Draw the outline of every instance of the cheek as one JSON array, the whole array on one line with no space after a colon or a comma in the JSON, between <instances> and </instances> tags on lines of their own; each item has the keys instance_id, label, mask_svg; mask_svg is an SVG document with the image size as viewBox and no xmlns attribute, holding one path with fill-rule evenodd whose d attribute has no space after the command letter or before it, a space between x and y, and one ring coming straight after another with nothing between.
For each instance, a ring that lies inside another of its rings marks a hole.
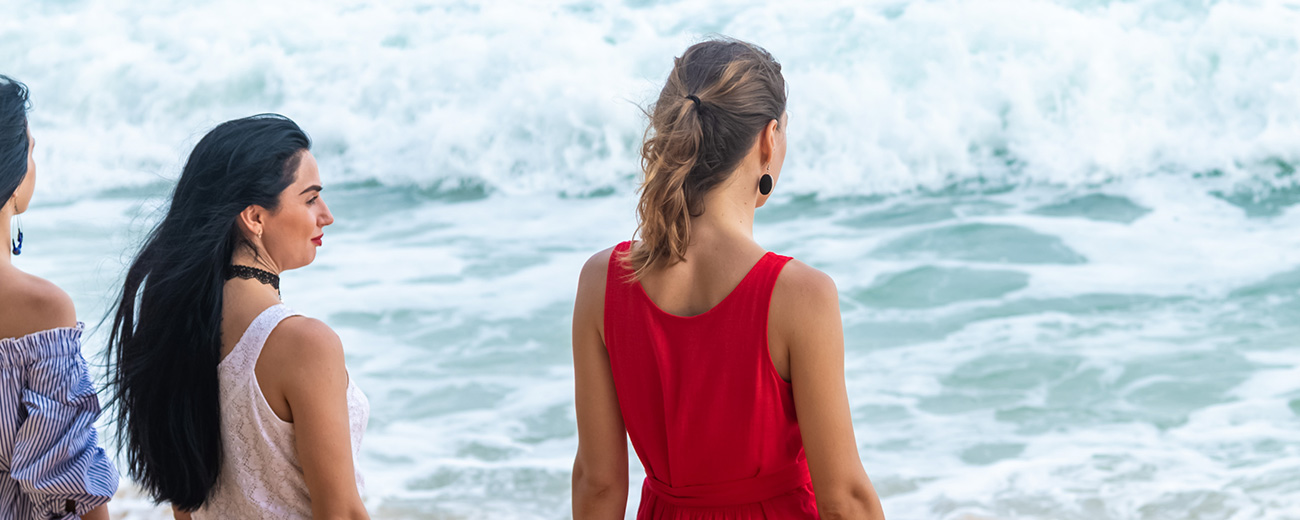
<instances>
[{"instance_id":1,"label":"cheek","mask_svg":"<svg viewBox=\"0 0 1300 520\"><path fill-rule=\"evenodd\" d=\"M282 252L297 255L292 251L303 248L303 244L310 245L310 240L314 235L312 234L315 229L315 215L312 210L304 208L300 210L295 210L293 214L281 213L271 225L277 229L275 236L275 247L283 250Z\"/></svg>"},{"instance_id":2,"label":"cheek","mask_svg":"<svg viewBox=\"0 0 1300 520\"><path fill-rule=\"evenodd\" d=\"M319 219L319 211L313 208L306 212L300 222L300 226L304 233L309 234L308 238L311 238L313 232Z\"/></svg>"},{"instance_id":3,"label":"cheek","mask_svg":"<svg viewBox=\"0 0 1300 520\"><path fill-rule=\"evenodd\" d=\"M287 213L282 223L287 232L286 235L292 234L295 237L308 231L305 230L312 225L313 215L313 210L307 206L301 206L292 209L292 213Z\"/></svg>"}]
</instances>

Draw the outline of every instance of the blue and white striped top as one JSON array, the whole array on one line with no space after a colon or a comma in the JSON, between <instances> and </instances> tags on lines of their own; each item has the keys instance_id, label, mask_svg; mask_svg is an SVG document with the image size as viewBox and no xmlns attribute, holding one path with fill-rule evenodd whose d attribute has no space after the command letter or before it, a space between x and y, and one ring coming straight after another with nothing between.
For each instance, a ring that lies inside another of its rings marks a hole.
<instances>
[{"instance_id":1,"label":"blue and white striped top","mask_svg":"<svg viewBox=\"0 0 1300 520\"><path fill-rule=\"evenodd\" d=\"M0 518L21 520L74 519L109 501L117 488L119 474L99 443L94 423L101 412L79 347L84 325L79 322L76 327L56 328L17 338L0 338Z\"/></svg>"}]
</instances>

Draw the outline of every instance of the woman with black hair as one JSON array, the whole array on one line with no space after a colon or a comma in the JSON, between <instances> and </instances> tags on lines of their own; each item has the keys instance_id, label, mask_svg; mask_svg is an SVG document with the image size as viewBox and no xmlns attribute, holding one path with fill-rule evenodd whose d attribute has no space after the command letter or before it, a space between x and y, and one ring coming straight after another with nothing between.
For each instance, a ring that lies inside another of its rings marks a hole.
<instances>
[{"instance_id":1,"label":"woman with black hair","mask_svg":"<svg viewBox=\"0 0 1300 520\"><path fill-rule=\"evenodd\" d=\"M99 444L94 424L101 410L89 378L81 351L82 324L77 321L73 301L53 283L18 270L9 254L21 255L24 238L21 229L11 234L10 225L2 225L0 233L7 250L0 261L0 507L0 517L7 519L108 519L107 506L118 485L118 473ZM35 143L26 120L27 90L24 85L0 74L0 197L3 202L0 217L6 224L25 211L34 193L36 170L33 154Z\"/></svg>"},{"instance_id":2,"label":"woman with black hair","mask_svg":"<svg viewBox=\"0 0 1300 520\"><path fill-rule=\"evenodd\" d=\"M322 186L308 136L292 121L279 115L261 115L222 123L201 139L190 156L175 189L168 212L147 239L127 273L110 340L114 399L118 400L118 424L131 474L154 499L171 503L177 518L368 519L360 497L361 479L353 463L368 417L368 401L347 374L340 338L325 323L295 314L280 302L279 274L311 263L333 218L321 196Z\"/></svg>"}]
</instances>

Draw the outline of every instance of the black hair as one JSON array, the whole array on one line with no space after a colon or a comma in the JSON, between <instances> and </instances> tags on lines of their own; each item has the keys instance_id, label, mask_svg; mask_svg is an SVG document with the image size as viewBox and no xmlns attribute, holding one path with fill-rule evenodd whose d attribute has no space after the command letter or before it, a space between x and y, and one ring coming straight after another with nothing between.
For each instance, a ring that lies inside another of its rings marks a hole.
<instances>
[{"instance_id":1,"label":"black hair","mask_svg":"<svg viewBox=\"0 0 1300 520\"><path fill-rule=\"evenodd\" d=\"M24 84L4 75L0 75L0 203L6 203L22 182L27 172L28 153L29 149L28 122L26 114L29 107L28 88Z\"/></svg>"},{"instance_id":2,"label":"black hair","mask_svg":"<svg viewBox=\"0 0 1300 520\"><path fill-rule=\"evenodd\" d=\"M310 139L298 125L284 116L265 114L222 123L203 137L190 155L175 188L165 218L151 231L127 272L114 316L109 348L110 380L116 411L119 444L124 446L130 475L157 501L167 501L179 509L191 511L201 507L211 494L221 470L222 453L218 371L220 356L224 274L237 248L246 241L236 221L241 211L254 204L275 212L281 192L292 183L303 152L310 149Z\"/></svg>"}]
</instances>

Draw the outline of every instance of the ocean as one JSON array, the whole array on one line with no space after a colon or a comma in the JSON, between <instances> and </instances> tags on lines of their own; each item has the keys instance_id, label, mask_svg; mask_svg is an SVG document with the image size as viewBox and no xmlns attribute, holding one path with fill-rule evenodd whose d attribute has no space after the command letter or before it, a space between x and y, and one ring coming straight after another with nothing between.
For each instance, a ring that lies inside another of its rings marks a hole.
<instances>
[{"instance_id":1,"label":"ocean","mask_svg":"<svg viewBox=\"0 0 1300 520\"><path fill-rule=\"evenodd\" d=\"M576 441L569 331L578 270L590 254L633 236L643 118L677 54L714 32L757 42L781 60L789 87L789 153L773 199L756 214L759 243L825 271L838 283L846 337L846 376L861 458L891 519L1300 519L1300 96L1300 2L1292 0L894 0L770 2L572 1L0 1L0 70L31 86L38 172L36 197L22 221L28 245L14 263L67 289L91 330L84 354L100 365L108 328L100 323L144 234L158 218L187 153L206 131L221 121L262 112L285 113L310 133L334 216L314 265L284 275L284 302L333 326L344 341L350 372L372 400L372 417L358 464L366 475L368 508L375 519L568 519L569 481ZM117 518L164 518L126 482L111 508ZM634 463L628 518L634 517L641 470Z\"/></svg>"}]
</instances>

